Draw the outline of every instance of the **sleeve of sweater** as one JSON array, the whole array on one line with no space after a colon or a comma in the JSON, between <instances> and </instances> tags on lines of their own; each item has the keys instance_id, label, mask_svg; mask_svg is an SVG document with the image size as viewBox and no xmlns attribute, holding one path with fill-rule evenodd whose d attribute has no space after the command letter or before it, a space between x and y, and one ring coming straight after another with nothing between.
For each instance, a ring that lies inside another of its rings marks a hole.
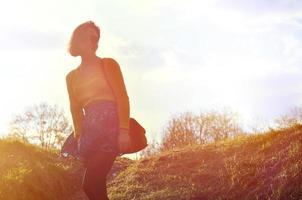
<instances>
[{"instance_id":1,"label":"sleeve of sweater","mask_svg":"<svg viewBox=\"0 0 302 200\"><path fill-rule=\"evenodd\" d=\"M69 95L70 109L72 116L74 132L74 137L77 138L79 137L81 132L82 126L82 122L84 114L81 106L77 101L76 97L73 92L71 79L72 71L66 75L66 82L68 94Z\"/></svg>"},{"instance_id":2,"label":"sleeve of sweater","mask_svg":"<svg viewBox=\"0 0 302 200\"><path fill-rule=\"evenodd\" d=\"M130 110L129 99L125 85L123 76L119 65L114 59L110 58L106 58L108 65L109 71L111 78L111 84L115 94L118 106L119 125L120 129L129 129L129 124Z\"/></svg>"}]
</instances>

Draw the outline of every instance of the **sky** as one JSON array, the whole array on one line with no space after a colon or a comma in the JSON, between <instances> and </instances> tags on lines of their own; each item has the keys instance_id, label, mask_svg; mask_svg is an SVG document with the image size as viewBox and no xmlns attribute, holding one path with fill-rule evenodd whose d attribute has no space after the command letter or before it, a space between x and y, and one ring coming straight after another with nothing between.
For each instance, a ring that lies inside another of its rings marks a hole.
<instances>
[{"instance_id":1,"label":"sky","mask_svg":"<svg viewBox=\"0 0 302 200\"><path fill-rule=\"evenodd\" d=\"M0 119L0 135L6 135L8 128L8 124L13 115L23 112L26 107L42 101L61 106L71 121L69 102L65 80L66 74L80 64L80 58L70 56L66 50L72 31L80 24L89 20L93 21L102 29L97 55L101 57L112 57L120 64L130 101L130 116L136 118L146 129L148 139L160 141L163 128L171 118L177 114L189 111L197 113L204 110L228 108L238 113L246 129L261 125L271 124L272 120L285 113L294 106L302 106L302 2L294 0L199 0L113 0L109 1L101 0L62 0L29 0L25 1L17 0L6 1L2 0L0 10L0 52L1 58L0 77L0 88L2 92Z\"/></svg>"}]
</instances>

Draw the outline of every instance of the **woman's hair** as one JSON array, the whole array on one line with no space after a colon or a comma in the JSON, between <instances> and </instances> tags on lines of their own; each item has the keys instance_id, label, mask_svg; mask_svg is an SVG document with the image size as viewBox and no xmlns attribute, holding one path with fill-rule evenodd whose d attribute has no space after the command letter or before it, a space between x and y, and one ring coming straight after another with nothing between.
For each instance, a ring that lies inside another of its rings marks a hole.
<instances>
[{"instance_id":1,"label":"woman's hair","mask_svg":"<svg viewBox=\"0 0 302 200\"><path fill-rule=\"evenodd\" d=\"M74 45L75 43L79 38L79 36L88 36L92 42L95 46L97 48L98 43L100 36L100 30L98 26L97 27L93 21L87 21L87 22L80 24L73 32L69 43L69 47L68 49L69 53L73 56L79 56L81 52L80 53L76 45Z\"/></svg>"}]
</instances>

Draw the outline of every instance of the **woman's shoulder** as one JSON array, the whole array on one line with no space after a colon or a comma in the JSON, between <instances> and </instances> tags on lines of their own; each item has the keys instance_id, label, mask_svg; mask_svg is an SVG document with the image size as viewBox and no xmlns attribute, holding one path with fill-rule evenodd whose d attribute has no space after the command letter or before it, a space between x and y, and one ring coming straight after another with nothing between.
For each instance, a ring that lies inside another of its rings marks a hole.
<instances>
[{"instance_id":1,"label":"woman's shoulder","mask_svg":"<svg viewBox=\"0 0 302 200\"><path fill-rule=\"evenodd\" d=\"M114 59L110 57L106 57L102 58L103 61L107 63L111 66L118 66L119 65L117 61Z\"/></svg>"},{"instance_id":2,"label":"woman's shoulder","mask_svg":"<svg viewBox=\"0 0 302 200\"><path fill-rule=\"evenodd\" d=\"M77 69L76 68L71 70L66 74L66 81L69 81L70 80L72 76L75 72Z\"/></svg>"}]
</instances>

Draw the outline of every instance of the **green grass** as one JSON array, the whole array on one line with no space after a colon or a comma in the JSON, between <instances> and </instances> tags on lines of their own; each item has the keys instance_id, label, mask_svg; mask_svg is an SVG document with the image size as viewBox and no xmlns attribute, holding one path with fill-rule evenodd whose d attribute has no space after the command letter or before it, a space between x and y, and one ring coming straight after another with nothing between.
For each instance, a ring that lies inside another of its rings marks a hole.
<instances>
[{"instance_id":1,"label":"green grass","mask_svg":"<svg viewBox=\"0 0 302 200\"><path fill-rule=\"evenodd\" d=\"M115 200L140 199L164 200L175 199L179 200L186 199L289 199L302 199L302 128L295 128L279 131L272 131L266 134L236 137L237 138L211 144L188 146L172 151L167 151L157 155L135 161L124 158L117 158L108 177L108 191L110 199ZM10 200L21 199L39 200L48 199L54 200L79 199L86 199L80 187L84 168L81 163L73 159L64 159L59 157L57 151L47 151L40 148L35 145L25 144L18 141L4 139L0 141L0 199Z\"/></svg>"}]
</instances>

